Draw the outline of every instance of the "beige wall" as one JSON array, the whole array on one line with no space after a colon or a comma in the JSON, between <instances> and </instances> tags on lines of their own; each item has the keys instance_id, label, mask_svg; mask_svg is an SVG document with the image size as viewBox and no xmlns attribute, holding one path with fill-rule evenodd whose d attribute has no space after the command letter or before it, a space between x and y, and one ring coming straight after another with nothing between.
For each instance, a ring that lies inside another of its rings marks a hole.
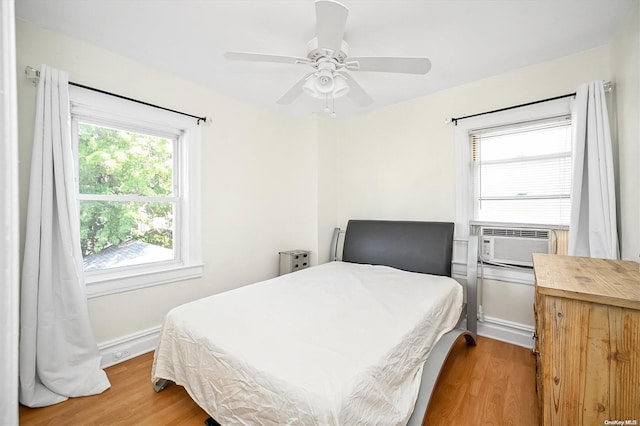
<instances>
[{"instance_id":1,"label":"beige wall","mask_svg":"<svg viewBox=\"0 0 640 426\"><path fill-rule=\"evenodd\" d=\"M640 173L638 165L640 164L640 15L640 2L634 1L619 32L612 45L612 64L613 80L615 84L615 107L617 122L617 133L619 158L618 183L618 209L621 256L624 259L640 261Z\"/></svg>"},{"instance_id":2,"label":"beige wall","mask_svg":"<svg viewBox=\"0 0 640 426\"><path fill-rule=\"evenodd\" d=\"M213 117L213 124L203 126L202 153L203 179L202 184L204 277L200 279L91 299L88 306L98 342L114 339L160 324L167 310L181 303L277 275L279 251L300 248L311 249L317 255L317 134L313 125L317 120L314 116L301 120L285 119L222 96L194 83L160 72L97 47L18 21L17 26L17 67L20 76L27 65L38 67L43 63L69 72L70 80L191 113ZM18 80L20 148L20 217L25 218L35 104L36 88L24 78Z\"/></svg>"},{"instance_id":3,"label":"beige wall","mask_svg":"<svg viewBox=\"0 0 640 426\"><path fill-rule=\"evenodd\" d=\"M611 80L609 48L605 46L570 56L503 74L376 111L338 123L338 150L340 160L338 195L338 223L343 227L350 218L369 218L455 221L454 126L445 123L445 119L491 110L574 92L579 84L597 79ZM484 295L484 313L488 316L533 326L532 287L525 284L505 284L498 281L486 281Z\"/></svg>"},{"instance_id":4,"label":"beige wall","mask_svg":"<svg viewBox=\"0 0 640 426\"><path fill-rule=\"evenodd\" d=\"M318 114L316 121L317 126L318 162L319 166L318 173L318 222L317 226L318 240L318 263L324 263L329 261L329 251L334 228L338 225L336 214L338 205L337 194L341 182L337 173L339 161L337 150L337 128L334 121Z\"/></svg>"},{"instance_id":5,"label":"beige wall","mask_svg":"<svg viewBox=\"0 0 640 426\"><path fill-rule=\"evenodd\" d=\"M350 218L375 216L393 219L449 220L454 219L455 179L453 168L454 154L454 126L446 123L444 119L481 112L573 92L580 83L596 79L610 79L609 47L602 47L578 54L486 79L397 105L377 110L365 115L340 122L339 147L342 164L338 220L343 223Z\"/></svg>"}]
</instances>

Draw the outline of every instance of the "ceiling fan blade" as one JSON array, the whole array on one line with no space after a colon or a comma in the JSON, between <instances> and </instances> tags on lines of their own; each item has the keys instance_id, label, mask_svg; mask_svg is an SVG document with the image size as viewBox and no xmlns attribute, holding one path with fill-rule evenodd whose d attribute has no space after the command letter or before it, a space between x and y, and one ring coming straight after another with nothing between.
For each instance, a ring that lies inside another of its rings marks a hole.
<instances>
[{"instance_id":1,"label":"ceiling fan blade","mask_svg":"<svg viewBox=\"0 0 640 426\"><path fill-rule=\"evenodd\" d=\"M316 72L313 72L306 75L293 85L281 98L277 100L277 103L283 105L289 104L299 97L303 92L303 86L306 81L309 77Z\"/></svg>"},{"instance_id":2,"label":"ceiling fan blade","mask_svg":"<svg viewBox=\"0 0 640 426\"><path fill-rule=\"evenodd\" d=\"M305 58L277 55L243 52L235 52L225 52L224 57L231 60L251 61L258 62L268 62L292 64L311 64L311 60Z\"/></svg>"},{"instance_id":3,"label":"ceiling fan blade","mask_svg":"<svg viewBox=\"0 0 640 426\"><path fill-rule=\"evenodd\" d=\"M332 0L316 0L317 37L319 48L328 49L332 51L332 56L340 52L348 13L348 9L342 4Z\"/></svg>"},{"instance_id":4,"label":"ceiling fan blade","mask_svg":"<svg viewBox=\"0 0 640 426\"><path fill-rule=\"evenodd\" d=\"M414 74L426 74L431 68L431 63L429 59L425 58L387 57L350 57L345 61L347 69L352 70L364 71L385 72Z\"/></svg>"},{"instance_id":5,"label":"ceiling fan blade","mask_svg":"<svg viewBox=\"0 0 640 426\"><path fill-rule=\"evenodd\" d=\"M348 74L344 72L337 72L345 78L349 87L349 91L346 95L358 106L366 106L372 104L373 100L355 80Z\"/></svg>"}]
</instances>

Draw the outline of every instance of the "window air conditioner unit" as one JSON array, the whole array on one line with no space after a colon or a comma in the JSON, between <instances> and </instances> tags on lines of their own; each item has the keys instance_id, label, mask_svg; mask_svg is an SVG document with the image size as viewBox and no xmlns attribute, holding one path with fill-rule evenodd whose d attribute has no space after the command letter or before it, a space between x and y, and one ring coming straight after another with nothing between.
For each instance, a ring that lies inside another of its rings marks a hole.
<instances>
[{"instance_id":1,"label":"window air conditioner unit","mask_svg":"<svg viewBox=\"0 0 640 426\"><path fill-rule=\"evenodd\" d=\"M481 257L483 261L494 263L501 263L522 266L533 266L532 259L532 253L551 253L552 244L551 237L551 230L547 229L515 228L487 227L481 227Z\"/></svg>"}]
</instances>

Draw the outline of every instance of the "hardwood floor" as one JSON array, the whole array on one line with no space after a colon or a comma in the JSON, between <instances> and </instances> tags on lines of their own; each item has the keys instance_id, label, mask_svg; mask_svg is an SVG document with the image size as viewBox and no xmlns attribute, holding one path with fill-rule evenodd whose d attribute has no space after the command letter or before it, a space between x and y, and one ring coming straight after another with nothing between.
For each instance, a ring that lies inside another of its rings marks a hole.
<instances>
[{"instance_id":1,"label":"hardwood floor","mask_svg":"<svg viewBox=\"0 0 640 426\"><path fill-rule=\"evenodd\" d=\"M530 350L479 336L478 347L467 347L463 339L455 345L441 375L423 425L435 426L442 425L537 425L536 397L534 381L535 371L534 358ZM154 393L150 380L150 374L153 355L149 353L106 369L112 387L100 395L73 399L53 406L34 409L20 407L20 425L192 425L202 426L208 415L194 403L182 387L171 385L160 393Z\"/></svg>"},{"instance_id":2,"label":"hardwood floor","mask_svg":"<svg viewBox=\"0 0 640 426\"><path fill-rule=\"evenodd\" d=\"M538 425L537 399L535 389L535 359L531 350L491 339L479 337L477 347L467 347L463 339L456 343L441 373L422 426L453 425L468 425L497 426L518 425L523 426Z\"/></svg>"},{"instance_id":3,"label":"hardwood floor","mask_svg":"<svg viewBox=\"0 0 640 426\"><path fill-rule=\"evenodd\" d=\"M171 385L160 393L154 392L151 381L151 366L154 353L149 353L105 369L111 383L111 388L99 395L70 399L54 406L32 409L20 406L20 425L48 425L52 426L101 425L195 425L202 426L204 421L209 416L193 402L183 387Z\"/></svg>"}]
</instances>

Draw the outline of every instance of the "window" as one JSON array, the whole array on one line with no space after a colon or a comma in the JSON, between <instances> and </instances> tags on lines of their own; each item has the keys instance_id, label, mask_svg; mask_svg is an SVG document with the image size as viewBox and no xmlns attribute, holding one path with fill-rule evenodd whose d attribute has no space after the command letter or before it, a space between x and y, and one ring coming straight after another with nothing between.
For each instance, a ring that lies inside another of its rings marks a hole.
<instances>
[{"instance_id":1,"label":"window","mask_svg":"<svg viewBox=\"0 0 640 426\"><path fill-rule=\"evenodd\" d=\"M520 123L513 125L470 131L471 160L473 164L474 196L474 209L473 219L478 221L560 225L568 225L570 216L571 164L571 116L562 116L549 119Z\"/></svg>"},{"instance_id":2,"label":"window","mask_svg":"<svg viewBox=\"0 0 640 426\"><path fill-rule=\"evenodd\" d=\"M200 245L200 204L199 129L195 121L177 114L83 89L71 87L72 134L77 165L77 179L80 225L80 240L89 297L198 277L202 272Z\"/></svg>"},{"instance_id":3,"label":"window","mask_svg":"<svg viewBox=\"0 0 640 426\"><path fill-rule=\"evenodd\" d=\"M455 231L453 257L454 269L458 275L466 275L467 240L472 228L471 223L478 224L509 223L513 224L542 225L546 228L552 228L558 251L565 243L570 215L571 157L571 97L474 117L459 121L455 127L455 176L456 180ZM529 284L533 283L532 274L527 271L506 270L485 272L486 277Z\"/></svg>"}]
</instances>

